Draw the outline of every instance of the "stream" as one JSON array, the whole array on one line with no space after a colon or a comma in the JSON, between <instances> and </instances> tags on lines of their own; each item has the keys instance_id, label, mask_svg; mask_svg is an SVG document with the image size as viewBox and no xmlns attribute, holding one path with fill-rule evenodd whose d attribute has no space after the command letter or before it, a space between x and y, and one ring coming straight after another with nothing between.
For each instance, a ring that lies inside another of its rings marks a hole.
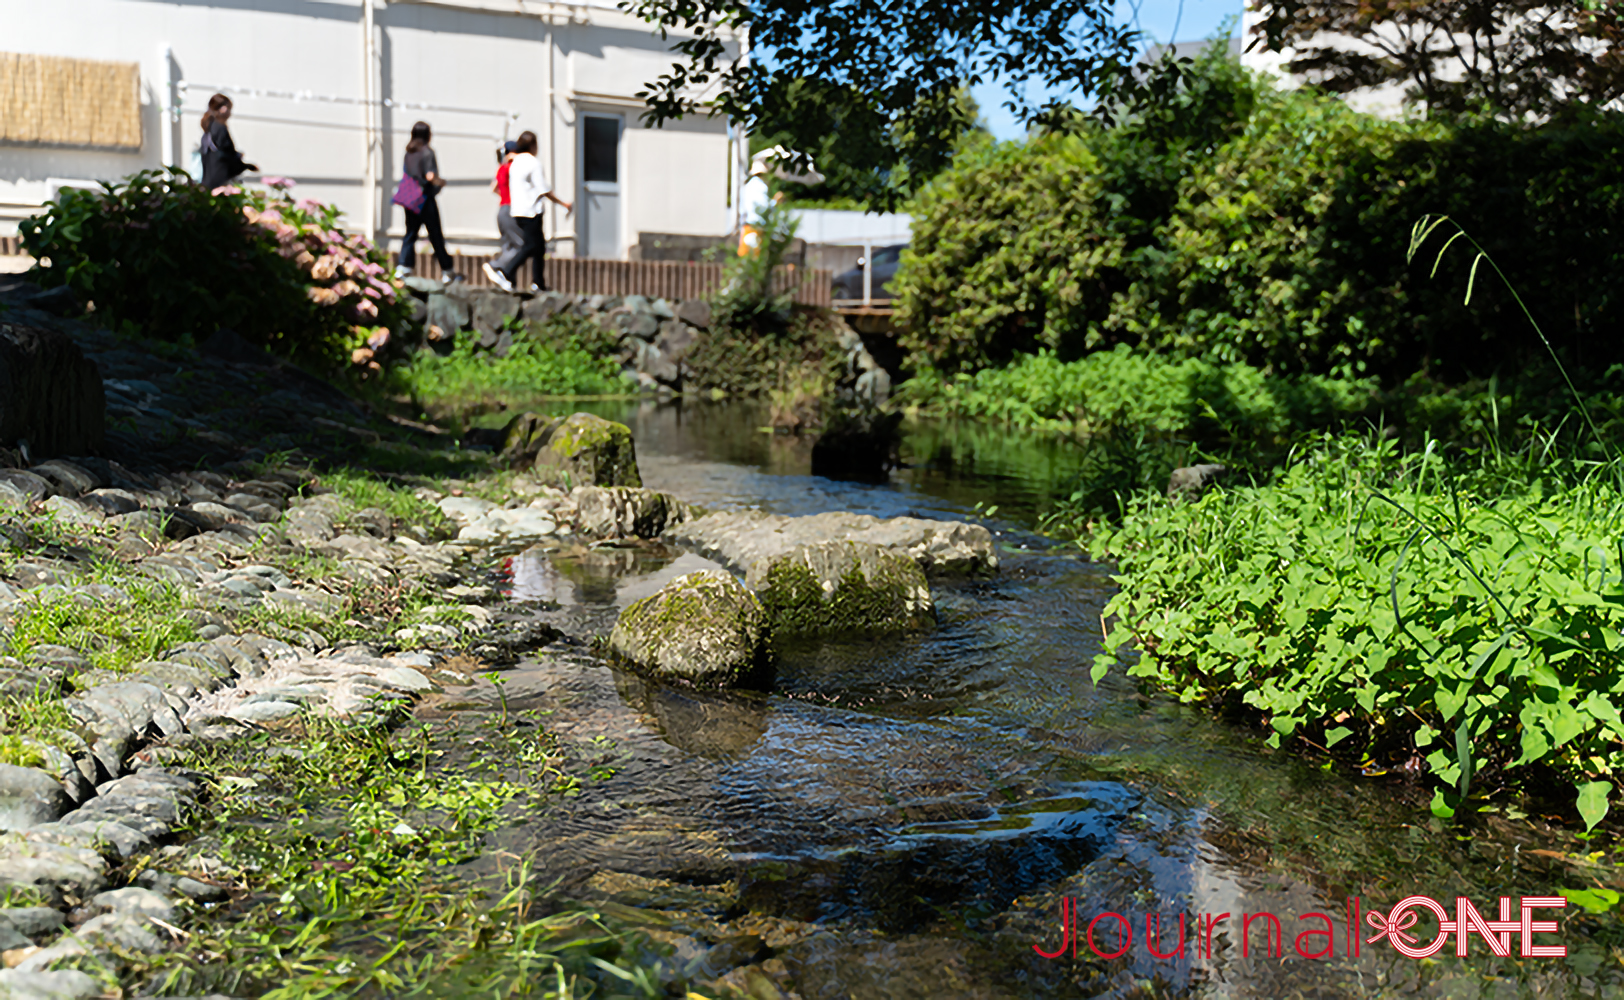
<instances>
[{"instance_id":1,"label":"stream","mask_svg":"<svg viewBox=\"0 0 1624 1000\"><path fill-rule=\"evenodd\" d=\"M1537 912L1560 927L1535 943L1567 945L1566 958L1531 958L1496 958L1476 935L1468 957L1405 958L1386 943L1352 945L1348 919L1419 893L1453 906L1462 894L1487 916L1502 895L1549 896L1590 884L1580 869L1552 855L1584 851L1569 832L1515 812L1487 815L1468 839L1430 817L1425 791L1400 775L1352 776L1263 745L1261 734L1139 690L1116 669L1097 687L1089 679L1113 571L1031 532L1038 517L1073 487L1082 456L1061 440L973 426L910 425L903 455L914 463L880 486L810 477L807 442L761 433L759 412L742 405L575 404L632 426L645 485L714 509L749 507L798 516L830 510L980 520L999 536L1003 566L994 580L933 581L939 624L925 633L879 640L781 646L772 693L705 694L663 687L612 669L584 645L552 644L503 674L507 707L542 711L547 729L614 772L494 838L492 858L536 855L539 878L570 897L607 902L691 961L706 956L700 942L733 943L739 964L772 954L802 998L1190 996L1619 996L1618 921L1573 908ZM694 555L648 546L557 557L535 549L490 568L510 592L508 610L560 625L570 635L607 634L621 609L680 574L714 565ZM430 712L496 712L498 691L486 683L429 705ZM1242 934L1244 914L1272 914L1282 929L1277 953L1266 916ZM1437 924L1426 912L1409 933L1428 943ZM1066 912L1075 911L1076 950L1063 948ZM1377 933L1360 915L1357 938Z\"/></svg>"}]
</instances>

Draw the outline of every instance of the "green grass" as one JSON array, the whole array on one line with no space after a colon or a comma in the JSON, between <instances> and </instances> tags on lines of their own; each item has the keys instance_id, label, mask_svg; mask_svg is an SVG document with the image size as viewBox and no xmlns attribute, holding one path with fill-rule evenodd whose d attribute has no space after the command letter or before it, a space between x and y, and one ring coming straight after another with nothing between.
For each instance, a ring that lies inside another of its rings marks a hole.
<instances>
[{"instance_id":1,"label":"green grass","mask_svg":"<svg viewBox=\"0 0 1624 1000\"><path fill-rule=\"evenodd\" d=\"M190 605L183 593L171 584L142 575L118 564L102 564L90 576L90 582L118 587L130 596L127 602L76 599L58 591L26 601L14 619L12 630L0 648L8 655L24 659L33 647L46 644L65 645L86 653L95 668L118 672L144 660L154 659L176 644L197 639L196 626L180 613Z\"/></svg>"},{"instance_id":2,"label":"green grass","mask_svg":"<svg viewBox=\"0 0 1624 1000\"><path fill-rule=\"evenodd\" d=\"M618 361L609 355L597 334L590 340L568 332L575 327L567 325L561 335L558 330L520 331L507 358L498 358L478 348L476 339L466 335L447 356L427 350L418 352L408 363L389 370L385 384L390 391L408 395L419 409L430 414L461 410L512 400L553 396L594 396L635 393L635 386L622 377Z\"/></svg>"},{"instance_id":3,"label":"green grass","mask_svg":"<svg viewBox=\"0 0 1624 1000\"><path fill-rule=\"evenodd\" d=\"M243 873L222 912L187 915L188 947L149 960L136 976L157 996L216 991L273 998L344 996L436 997L465 996L661 996L681 984L662 968L660 951L640 936L610 926L597 913L550 899L531 879L523 859L515 859L505 878L468 879L458 867L485 854L485 836L580 786L573 764L552 738L526 720L524 727L490 726L478 734L485 749L469 758L470 732L418 728L391 736L379 729L307 718L302 739L265 734L199 755L193 764L212 776L210 808L186 834L202 838L192 853L205 851ZM303 752L295 758L266 752L283 742Z\"/></svg>"}]
</instances>

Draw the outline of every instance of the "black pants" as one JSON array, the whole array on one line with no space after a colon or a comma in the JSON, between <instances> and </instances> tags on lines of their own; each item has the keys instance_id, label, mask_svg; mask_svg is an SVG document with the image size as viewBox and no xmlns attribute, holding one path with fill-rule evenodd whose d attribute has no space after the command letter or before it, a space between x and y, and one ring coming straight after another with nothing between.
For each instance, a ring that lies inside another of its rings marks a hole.
<instances>
[{"instance_id":1,"label":"black pants","mask_svg":"<svg viewBox=\"0 0 1624 1000\"><path fill-rule=\"evenodd\" d=\"M443 272L450 274L455 264L445 246L440 217L435 199L431 197L424 200L421 210L417 212L406 210L406 231L399 257L399 264L409 270L413 269L415 264L415 244L420 228L425 228L435 256Z\"/></svg>"},{"instance_id":2,"label":"black pants","mask_svg":"<svg viewBox=\"0 0 1624 1000\"><path fill-rule=\"evenodd\" d=\"M515 216L516 220L524 237L524 241L517 254L502 272L510 282L515 282L520 269L527 260L533 260L532 277L535 284L545 290L544 262L545 256L545 240L542 228L543 217L539 213L533 217Z\"/></svg>"}]
</instances>

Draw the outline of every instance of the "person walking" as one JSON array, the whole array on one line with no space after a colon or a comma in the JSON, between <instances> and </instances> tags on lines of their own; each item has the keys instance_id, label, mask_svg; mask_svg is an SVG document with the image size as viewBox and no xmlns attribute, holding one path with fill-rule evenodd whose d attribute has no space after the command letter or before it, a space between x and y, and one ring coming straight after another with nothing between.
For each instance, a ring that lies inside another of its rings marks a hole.
<instances>
[{"instance_id":1,"label":"person walking","mask_svg":"<svg viewBox=\"0 0 1624 1000\"><path fill-rule=\"evenodd\" d=\"M393 200L405 210L406 219L405 234L395 273L397 278L412 273L415 266L415 243L420 229L425 230L442 271L442 281L449 283L463 278L453 272L454 262L446 249L436 197L445 182L439 171L434 151L430 148L431 128L426 122L418 121L412 128L404 159L402 184Z\"/></svg>"},{"instance_id":2,"label":"person walking","mask_svg":"<svg viewBox=\"0 0 1624 1000\"><path fill-rule=\"evenodd\" d=\"M510 172L512 162L517 152L517 142L511 140L506 142L499 155L501 160L490 188L500 196L497 217L500 239L498 257L516 252L523 245L523 233L511 213Z\"/></svg>"},{"instance_id":3,"label":"person walking","mask_svg":"<svg viewBox=\"0 0 1624 1000\"><path fill-rule=\"evenodd\" d=\"M570 212L574 206L555 195L536 155L537 139L533 132L525 131L518 137L516 152L509 171L511 199L510 210L523 235L523 243L516 252L502 255L495 260L484 265L485 274L500 288L511 292L519 269L527 260L534 261L532 291L541 291L544 280L545 239L542 229L543 200L549 200Z\"/></svg>"},{"instance_id":4,"label":"person walking","mask_svg":"<svg viewBox=\"0 0 1624 1000\"><path fill-rule=\"evenodd\" d=\"M244 172L258 172L258 166L246 162L236 148L227 126L233 107L231 99L224 94L216 93L209 99L207 112L202 116L201 124L204 134L199 147L201 166L201 182L206 189L212 191L229 185L232 180Z\"/></svg>"}]
</instances>

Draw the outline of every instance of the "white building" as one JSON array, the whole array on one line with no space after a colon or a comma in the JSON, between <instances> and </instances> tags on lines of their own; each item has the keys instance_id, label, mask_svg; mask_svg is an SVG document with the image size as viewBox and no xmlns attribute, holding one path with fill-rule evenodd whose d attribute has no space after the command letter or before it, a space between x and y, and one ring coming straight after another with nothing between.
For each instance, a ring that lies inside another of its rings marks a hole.
<instances>
[{"instance_id":1,"label":"white building","mask_svg":"<svg viewBox=\"0 0 1624 1000\"><path fill-rule=\"evenodd\" d=\"M469 251L495 244L497 198L489 191L499 143L529 129L539 137L538 155L561 197L576 204L572 215L549 203L545 227L557 255L623 259L644 233L720 237L732 231L744 164L740 144L724 121L697 116L653 130L639 124L644 105L635 95L669 68L675 56L651 25L615 9L613 0L568 3L533 0L0 0L0 237L67 185L84 185L166 165L190 167L207 101L218 90L234 99L230 127L236 146L266 174L294 178L296 195L336 203L352 227L399 243L404 213L390 202L412 123L427 120L446 187L438 198L448 241ZM34 87L27 102L16 98L26 83Z\"/></svg>"},{"instance_id":2,"label":"white building","mask_svg":"<svg viewBox=\"0 0 1624 1000\"><path fill-rule=\"evenodd\" d=\"M1253 2L1247 2L1243 12L1241 34L1238 40L1243 51L1240 56L1243 66L1276 76L1283 87L1296 87L1315 82L1311 76L1290 73L1285 66L1296 58L1296 52L1288 46L1279 52L1267 51L1255 29L1263 18ZM1390 82L1377 86L1357 89L1343 95L1347 105L1357 111L1390 119L1401 118L1413 112L1405 103L1405 84ZM1374 46L1357 39L1323 32L1313 38L1316 44L1333 46L1341 49L1379 54ZM1380 30L1392 33L1397 31L1389 25Z\"/></svg>"}]
</instances>

